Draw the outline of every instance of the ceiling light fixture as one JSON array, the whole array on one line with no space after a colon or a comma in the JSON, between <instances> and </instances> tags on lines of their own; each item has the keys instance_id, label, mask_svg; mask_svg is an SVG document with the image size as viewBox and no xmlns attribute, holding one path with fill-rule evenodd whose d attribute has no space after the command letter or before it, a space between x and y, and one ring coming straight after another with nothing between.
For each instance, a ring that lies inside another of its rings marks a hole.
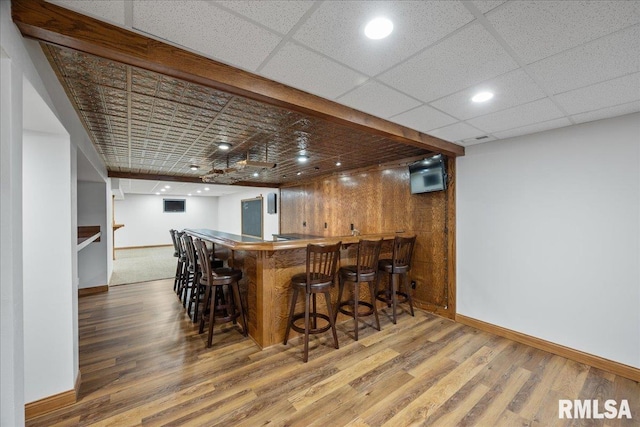
<instances>
[{"instance_id":1,"label":"ceiling light fixture","mask_svg":"<svg viewBox=\"0 0 640 427\"><path fill-rule=\"evenodd\" d=\"M201 193L201 191L199 190L197 190L197 193Z\"/></svg>"},{"instance_id":2,"label":"ceiling light fixture","mask_svg":"<svg viewBox=\"0 0 640 427\"><path fill-rule=\"evenodd\" d=\"M192 194L190 193L188 193L188 196L192 196Z\"/></svg>"},{"instance_id":3,"label":"ceiling light fixture","mask_svg":"<svg viewBox=\"0 0 640 427\"><path fill-rule=\"evenodd\" d=\"M393 23L388 19L383 17L379 17L370 21L365 27L364 32L367 37L375 40L382 39L390 35L393 30Z\"/></svg>"},{"instance_id":4,"label":"ceiling light fixture","mask_svg":"<svg viewBox=\"0 0 640 427\"><path fill-rule=\"evenodd\" d=\"M165 185L164 187L165 189L169 189L172 187L169 185Z\"/></svg>"},{"instance_id":5,"label":"ceiling light fixture","mask_svg":"<svg viewBox=\"0 0 640 427\"><path fill-rule=\"evenodd\" d=\"M164 192L167 190L163 188L159 191Z\"/></svg>"},{"instance_id":6,"label":"ceiling light fixture","mask_svg":"<svg viewBox=\"0 0 640 427\"><path fill-rule=\"evenodd\" d=\"M494 94L490 92L479 92L474 96L470 99L474 102L478 103L485 102L493 98Z\"/></svg>"},{"instance_id":7,"label":"ceiling light fixture","mask_svg":"<svg viewBox=\"0 0 640 427\"><path fill-rule=\"evenodd\" d=\"M205 187L204 189L205 191L209 191L211 189L209 187Z\"/></svg>"},{"instance_id":8,"label":"ceiling light fixture","mask_svg":"<svg viewBox=\"0 0 640 427\"><path fill-rule=\"evenodd\" d=\"M253 175L253 177L258 177L259 175L259 173L258 172L254 172Z\"/></svg>"},{"instance_id":9,"label":"ceiling light fixture","mask_svg":"<svg viewBox=\"0 0 640 427\"><path fill-rule=\"evenodd\" d=\"M197 165L192 164L191 166L190 164L190 169L193 170L198 170L199 168L199 166Z\"/></svg>"},{"instance_id":10,"label":"ceiling light fixture","mask_svg":"<svg viewBox=\"0 0 640 427\"><path fill-rule=\"evenodd\" d=\"M229 150L231 148L231 144L226 143L222 142L224 143L220 143L218 146L219 149L225 151Z\"/></svg>"},{"instance_id":11,"label":"ceiling light fixture","mask_svg":"<svg viewBox=\"0 0 640 427\"><path fill-rule=\"evenodd\" d=\"M309 156L305 155L300 155L297 157L297 161L301 163L304 163L308 161L309 160Z\"/></svg>"},{"instance_id":12,"label":"ceiling light fixture","mask_svg":"<svg viewBox=\"0 0 640 427\"><path fill-rule=\"evenodd\" d=\"M337 161L335 165L339 167L340 165L341 167L341 163L339 160L338 163Z\"/></svg>"},{"instance_id":13,"label":"ceiling light fixture","mask_svg":"<svg viewBox=\"0 0 640 427\"><path fill-rule=\"evenodd\" d=\"M159 192L154 193L157 195L158 195L162 194Z\"/></svg>"}]
</instances>

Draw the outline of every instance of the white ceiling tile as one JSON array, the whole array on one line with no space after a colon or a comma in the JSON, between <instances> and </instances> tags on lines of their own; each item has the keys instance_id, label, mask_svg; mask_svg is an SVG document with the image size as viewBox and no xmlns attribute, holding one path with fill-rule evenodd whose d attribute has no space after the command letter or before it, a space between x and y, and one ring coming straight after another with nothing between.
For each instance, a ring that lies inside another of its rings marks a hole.
<instances>
[{"instance_id":1,"label":"white ceiling tile","mask_svg":"<svg viewBox=\"0 0 640 427\"><path fill-rule=\"evenodd\" d=\"M556 101L566 110L568 114L577 114L635 101L640 100L640 73L635 73L626 76L571 91L560 94L555 96Z\"/></svg>"},{"instance_id":2,"label":"white ceiling tile","mask_svg":"<svg viewBox=\"0 0 640 427\"><path fill-rule=\"evenodd\" d=\"M214 4L230 9L283 34L288 33L291 29L307 11L313 5L313 1L276 1L234 0L232 1L218 1Z\"/></svg>"},{"instance_id":3,"label":"white ceiling tile","mask_svg":"<svg viewBox=\"0 0 640 427\"><path fill-rule=\"evenodd\" d=\"M431 130L456 122L456 119L433 108L425 105L419 107L390 118L389 120L402 125L425 133Z\"/></svg>"},{"instance_id":4,"label":"white ceiling tile","mask_svg":"<svg viewBox=\"0 0 640 427\"><path fill-rule=\"evenodd\" d=\"M430 48L397 67L381 75L379 79L398 89L427 102L464 89L468 87L514 69L518 67L517 63L513 60L491 35L478 24L474 24L464 29L453 36Z\"/></svg>"},{"instance_id":5,"label":"white ceiling tile","mask_svg":"<svg viewBox=\"0 0 640 427\"><path fill-rule=\"evenodd\" d=\"M470 138L474 138L487 135L486 133L464 122L461 122L454 124L430 131L429 134L436 137L452 142L467 140Z\"/></svg>"},{"instance_id":6,"label":"white ceiling tile","mask_svg":"<svg viewBox=\"0 0 640 427\"><path fill-rule=\"evenodd\" d=\"M372 76L379 73L473 20L473 16L460 2L440 1L405 1L395 2L373 1L329 1L323 3L298 30L294 38L302 43L360 71ZM389 37L379 40L370 40L365 36L363 31L367 21L380 16L385 16L394 23L394 30Z\"/></svg>"},{"instance_id":7,"label":"white ceiling tile","mask_svg":"<svg viewBox=\"0 0 640 427\"><path fill-rule=\"evenodd\" d=\"M87 15L92 16L98 19L110 22L118 25L125 26L125 0L113 0L109 1L99 0L46 0L50 3Z\"/></svg>"},{"instance_id":8,"label":"white ceiling tile","mask_svg":"<svg viewBox=\"0 0 640 427\"><path fill-rule=\"evenodd\" d=\"M474 118L467 121L470 124L489 133L493 133L510 129L521 127L562 117L564 115L549 98L545 98L505 110Z\"/></svg>"},{"instance_id":9,"label":"white ceiling tile","mask_svg":"<svg viewBox=\"0 0 640 427\"><path fill-rule=\"evenodd\" d=\"M614 106L575 115L571 117L576 123L583 123L597 120L619 116L633 113L640 112L640 101L634 101L629 103Z\"/></svg>"},{"instance_id":10,"label":"white ceiling tile","mask_svg":"<svg viewBox=\"0 0 640 427\"><path fill-rule=\"evenodd\" d=\"M529 65L529 69L550 93L556 94L628 74L640 71L640 25L636 25L581 46L558 54Z\"/></svg>"},{"instance_id":11,"label":"white ceiling tile","mask_svg":"<svg viewBox=\"0 0 640 427\"><path fill-rule=\"evenodd\" d=\"M419 102L403 94L374 81L370 81L341 97L337 101L341 103L364 112L380 117L385 118L398 114L420 105Z\"/></svg>"},{"instance_id":12,"label":"white ceiling tile","mask_svg":"<svg viewBox=\"0 0 640 427\"><path fill-rule=\"evenodd\" d=\"M569 119L563 117L563 118L554 119L547 121L504 131L498 132L493 133L495 137L502 139L529 134L562 127L572 125Z\"/></svg>"},{"instance_id":13,"label":"white ceiling tile","mask_svg":"<svg viewBox=\"0 0 640 427\"><path fill-rule=\"evenodd\" d=\"M530 63L603 36L640 22L640 2L636 1L517 1L509 2L486 15L488 20L525 63Z\"/></svg>"},{"instance_id":14,"label":"white ceiling tile","mask_svg":"<svg viewBox=\"0 0 640 427\"><path fill-rule=\"evenodd\" d=\"M484 14L506 2L508 0L475 0L471 2L480 10L480 12Z\"/></svg>"},{"instance_id":15,"label":"white ceiling tile","mask_svg":"<svg viewBox=\"0 0 640 427\"><path fill-rule=\"evenodd\" d=\"M540 88L522 69L517 69L491 80L433 102L431 105L461 120L467 119L512 107L545 97L545 93ZM476 103L470 100L476 94L483 91L488 91L494 93L494 97L489 101L482 103Z\"/></svg>"},{"instance_id":16,"label":"white ceiling tile","mask_svg":"<svg viewBox=\"0 0 640 427\"><path fill-rule=\"evenodd\" d=\"M332 99L365 82L368 77L297 45L292 43L286 43L269 61L262 69L261 74L280 82L326 98Z\"/></svg>"},{"instance_id":17,"label":"white ceiling tile","mask_svg":"<svg viewBox=\"0 0 640 427\"><path fill-rule=\"evenodd\" d=\"M218 60L244 69L255 70L278 44L282 38L256 25L203 1L178 2L174 1L144 1L136 0L134 4L133 27L137 29L186 47Z\"/></svg>"}]
</instances>

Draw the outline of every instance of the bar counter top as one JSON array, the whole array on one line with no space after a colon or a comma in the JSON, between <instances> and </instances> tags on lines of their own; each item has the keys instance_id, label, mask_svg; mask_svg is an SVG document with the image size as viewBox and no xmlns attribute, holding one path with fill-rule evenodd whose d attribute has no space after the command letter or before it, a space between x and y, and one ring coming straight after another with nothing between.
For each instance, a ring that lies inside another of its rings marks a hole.
<instances>
[{"instance_id":1,"label":"bar counter top","mask_svg":"<svg viewBox=\"0 0 640 427\"><path fill-rule=\"evenodd\" d=\"M309 243L316 244L331 244L341 241L345 244L357 243L360 239L371 240L381 239L388 240L392 239L398 234L393 232L380 233L361 235L328 236L275 241L270 241L248 236L237 235L219 231L207 229L185 229L184 231L193 237L197 237L229 248L233 250L256 251L273 251L305 248Z\"/></svg>"}]
</instances>

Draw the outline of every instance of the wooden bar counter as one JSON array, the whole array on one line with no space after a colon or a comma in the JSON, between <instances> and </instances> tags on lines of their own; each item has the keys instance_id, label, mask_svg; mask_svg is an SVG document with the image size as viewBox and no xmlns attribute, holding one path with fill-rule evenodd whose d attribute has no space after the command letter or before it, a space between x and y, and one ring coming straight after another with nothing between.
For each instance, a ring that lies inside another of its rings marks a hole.
<instances>
[{"instance_id":1,"label":"wooden bar counter","mask_svg":"<svg viewBox=\"0 0 640 427\"><path fill-rule=\"evenodd\" d=\"M374 240L382 238L386 241L381 256L390 256L391 241L396 233L384 233L355 236L340 236L278 241L266 241L252 237L236 235L207 229L185 229L188 235L215 243L217 255L223 247L228 251L229 261L236 268L240 268L243 272L241 287L247 299L249 335L263 348L282 343L285 331L291 295L289 282L292 275L305 271L305 257L307 244L329 244L342 241L341 264L355 263L355 246L351 245L362 239ZM334 304L337 297L337 286L332 294ZM323 303L321 297L317 302L320 307Z\"/></svg>"}]
</instances>

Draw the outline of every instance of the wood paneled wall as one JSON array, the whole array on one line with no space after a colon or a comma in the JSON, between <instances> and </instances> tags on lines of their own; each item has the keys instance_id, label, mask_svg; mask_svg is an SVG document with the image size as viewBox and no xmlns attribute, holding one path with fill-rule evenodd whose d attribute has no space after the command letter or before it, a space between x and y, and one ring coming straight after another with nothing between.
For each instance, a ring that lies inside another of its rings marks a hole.
<instances>
[{"instance_id":1,"label":"wood paneled wall","mask_svg":"<svg viewBox=\"0 0 640 427\"><path fill-rule=\"evenodd\" d=\"M324 236L338 236L351 234L351 224L363 234L382 232L399 232L418 235L410 279L416 281L416 288L412 294L418 306L452 319L455 314L455 159L447 159L448 191L414 195L410 194L408 167L404 164L400 166L378 167L352 171L281 188L281 204L280 227L281 233L300 233Z\"/></svg>"}]
</instances>

